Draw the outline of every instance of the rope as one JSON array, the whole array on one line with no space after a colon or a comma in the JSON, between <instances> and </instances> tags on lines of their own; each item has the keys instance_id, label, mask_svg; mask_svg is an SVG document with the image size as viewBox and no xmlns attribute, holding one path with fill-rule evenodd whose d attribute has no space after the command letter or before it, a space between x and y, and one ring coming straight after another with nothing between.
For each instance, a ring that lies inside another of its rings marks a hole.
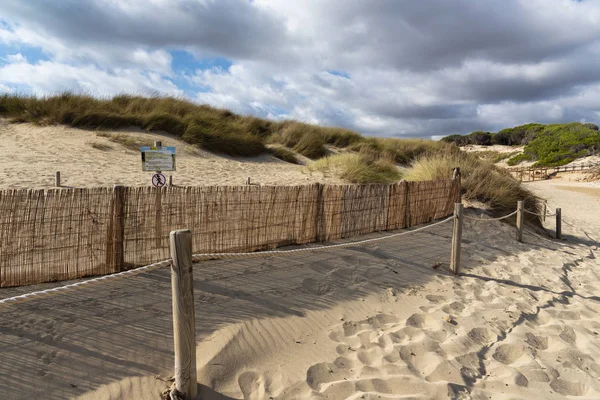
<instances>
[{"instance_id":1,"label":"rope","mask_svg":"<svg viewBox=\"0 0 600 400\"><path fill-rule=\"evenodd\" d=\"M109 275L104 276L91 279L50 289L42 290L12 297L6 298L0 300L0 306L7 303L23 301L24 300L33 297L38 297L50 294L55 294L59 292L62 292L82 286L109 280L115 280L126 277L149 271L171 265L171 260L169 259L142 267Z\"/></svg>"},{"instance_id":2,"label":"rope","mask_svg":"<svg viewBox=\"0 0 600 400\"><path fill-rule=\"evenodd\" d=\"M381 237L362 240L358 241L326 246L313 247L289 250L276 250L260 252L246 253L216 253L196 254L192 255L193 260L196 261L210 259L246 258L255 257L260 257L272 255L282 255L295 253L326 250L334 248L344 248L374 242L418 232L426 229L440 225L456 218L454 215L441 221L408 231L393 234Z\"/></svg>"},{"instance_id":3,"label":"rope","mask_svg":"<svg viewBox=\"0 0 600 400\"><path fill-rule=\"evenodd\" d=\"M454 219L456 216L452 216L447 219L412 230L393 234L381 237L368 239L359 241L326 246L287 250L278 250L248 253L224 253L194 254L191 258L195 261L207 259L241 258L260 257L276 254L288 254L311 251L317 251L338 248L349 247L382 240L417 232L440 225ZM0 300L0 306L10 303L23 301L30 298L54 294L63 292L83 286L104 281L121 279L127 276L131 276L171 265L171 259L169 259L138 268L113 274L87 280L54 288L28 293Z\"/></svg>"},{"instance_id":4,"label":"rope","mask_svg":"<svg viewBox=\"0 0 600 400\"><path fill-rule=\"evenodd\" d=\"M538 213L536 213L526 210L524 210L526 214L527 213L531 215L534 215L539 217L543 217L543 215Z\"/></svg>"},{"instance_id":5,"label":"rope","mask_svg":"<svg viewBox=\"0 0 600 400\"><path fill-rule=\"evenodd\" d=\"M470 217L465 215L464 218L471 220L478 221L496 221L505 219L510 217L516 214L518 212L516 211L502 217L494 218L482 218Z\"/></svg>"}]
</instances>

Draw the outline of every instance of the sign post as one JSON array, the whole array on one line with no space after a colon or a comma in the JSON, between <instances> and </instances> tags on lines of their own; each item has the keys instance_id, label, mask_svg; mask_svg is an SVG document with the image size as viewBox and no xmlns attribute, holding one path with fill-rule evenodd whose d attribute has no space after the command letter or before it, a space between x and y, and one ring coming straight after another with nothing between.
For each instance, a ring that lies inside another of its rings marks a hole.
<instances>
[{"instance_id":1,"label":"sign post","mask_svg":"<svg viewBox=\"0 0 600 400\"><path fill-rule=\"evenodd\" d=\"M154 146L145 146L141 147L142 168L143 171L151 171L155 172L152 177L152 185L155 187L162 187L166 185L167 181L166 176L161 172L166 171L176 171L176 154L175 147L163 146L160 141L156 141Z\"/></svg>"}]
</instances>

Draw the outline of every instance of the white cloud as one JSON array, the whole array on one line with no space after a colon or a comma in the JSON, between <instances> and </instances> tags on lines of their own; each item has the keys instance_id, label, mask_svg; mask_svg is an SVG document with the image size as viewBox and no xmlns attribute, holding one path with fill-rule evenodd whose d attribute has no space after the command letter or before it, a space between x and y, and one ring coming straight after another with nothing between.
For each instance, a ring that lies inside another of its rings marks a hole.
<instances>
[{"instance_id":1,"label":"white cloud","mask_svg":"<svg viewBox=\"0 0 600 400\"><path fill-rule=\"evenodd\" d=\"M182 95L181 91L171 82L162 78L158 75L150 73L141 73L135 70L124 69L109 73L91 65L83 66L74 66L57 62L43 61L34 65L23 61L7 64L0 67L0 84L6 87L11 85L26 86L30 87L33 92L39 94L52 94L62 90L70 90L78 92L84 92L100 96L112 96L123 92L144 94L149 95L157 93L176 95Z\"/></svg>"},{"instance_id":2,"label":"white cloud","mask_svg":"<svg viewBox=\"0 0 600 400\"><path fill-rule=\"evenodd\" d=\"M7 55L5 59L9 62L7 63L26 63L27 61L25 57L20 53L16 53L16 54Z\"/></svg>"}]
</instances>

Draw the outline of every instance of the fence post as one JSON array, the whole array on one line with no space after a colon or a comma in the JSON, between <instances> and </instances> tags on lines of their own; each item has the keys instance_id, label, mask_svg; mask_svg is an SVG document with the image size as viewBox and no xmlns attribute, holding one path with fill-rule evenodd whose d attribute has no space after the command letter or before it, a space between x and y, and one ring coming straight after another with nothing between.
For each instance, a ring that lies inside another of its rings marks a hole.
<instances>
[{"instance_id":1,"label":"fence post","mask_svg":"<svg viewBox=\"0 0 600 400\"><path fill-rule=\"evenodd\" d=\"M169 175L168 180L168 186L171 187L173 186L173 176L171 175Z\"/></svg>"},{"instance_id":2,"label":"fence post","mask_svg":"<svg viewBox=\"0 0 600 400\"><path fill-rule=\"evenodd\" d=\"M326 223L324 215L324 197L323 193L324 189L324 185L320 183L316 183L317 191L317 201L316 226L316 241L320 242L324 242L326 239Z\"/></svg>"},{"instance_id":3,"label":"fence post","mask_svg":"<svg viewBox=\"0 0 600 400\"><path fill-rule=\"evenodd\" d=\"M543 222L547 221L546 220L547 208L547 201L544 201L543 206Z\"/></svg>"},{"instance_id":4,"label":"fence post","mask_svg":"<svg viewBox=\"0 0 600 400\"><path fill-rule=\"evenodd\" d=\"M61 176L60 171L56 171L55 174L55 187L60 187L61 185Z\"/></svg>"},{"instance_id":5,"label":"fence post","mask_svg":"<svg viewBox=\"0 0 600 400\"><path fill-rule=\"evenodd\" d=\"M556 208L556 237L557 239L561 239L562 237L562 231L561 233L562 228L561 213L561 208Z\"/></svg>"},{"instance_id":6,"label":"fence post","mask_svg":"<svg viewBox=\"0 0 600 400\"><path fill-rule=\"evenodd\" d=\"M458 192L457 197L457 201L458 203L462 203L461 183L461 175L460 168L456 166L453 170L453 180L457 180Z\"/></svg>"},{"instance_id":7,"label":"fence post","mask_svg":"<svg viewBox=\"0 0 600 400\"><path fill-rule=\"evenodd\" d=\"M450 270L454 275L458 275L460 271L461 244L463 221L463 203L456 203L454 213L455 218L454 220L452 242L451 257Z\"/></svg>"},{"instance_id":8,"label":"fence post","mask_svg":"<svg viewBox=\"0 0 600 400\"><path fill-rule=\"evenodd\" d=\"M516 238L518 242L522 242L523 227L524 217L524 201L518 201L517 206L517 210L516 231Z\"/></svg>"},{"instance_id":9,"label":"fence post","mask_svg":"<svg viewBox=\"0 0 600 400\"><path fill-rule=\"evenodd\" d=\"M177 230L170 233L170 246L172 261L171 275L172 293L173 326L175 361L174 369L175 389L186 400L195 400L197 395L196 357L195 324L192 259L192 238L190 230Z\"/></svg>"},{"instance_id":10,"label":"fence post","mask_svg":"<svg viewBox=\"0 0 600 400\"><path fill-rule=\"evenodd\" d=\"M124 230L125 226L124 222L125 212L125 205L126 187L115 185L113 189L112 215L107 232L107 241L106 262L107 266L111 266L112 272L121 272L124 268Z\"/></svg>"}]
</instances>

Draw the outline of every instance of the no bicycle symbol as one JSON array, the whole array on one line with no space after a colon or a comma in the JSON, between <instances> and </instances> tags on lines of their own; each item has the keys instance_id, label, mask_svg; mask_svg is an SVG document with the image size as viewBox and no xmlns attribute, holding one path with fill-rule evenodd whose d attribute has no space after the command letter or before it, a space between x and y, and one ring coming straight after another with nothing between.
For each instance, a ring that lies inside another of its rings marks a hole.
<instances>
[{"instance_id":1,"label":"no bicycle symbol","mask_svg":"<svg viewBox=\"0 0 600 400\"><path fill-rule=\"evenodd\" d=\"M152 185L155 187L161 187L165 186L166 182L166 178L164 174L159 173L155 173L152 177Z\"/></svg>"}]
</instances>

